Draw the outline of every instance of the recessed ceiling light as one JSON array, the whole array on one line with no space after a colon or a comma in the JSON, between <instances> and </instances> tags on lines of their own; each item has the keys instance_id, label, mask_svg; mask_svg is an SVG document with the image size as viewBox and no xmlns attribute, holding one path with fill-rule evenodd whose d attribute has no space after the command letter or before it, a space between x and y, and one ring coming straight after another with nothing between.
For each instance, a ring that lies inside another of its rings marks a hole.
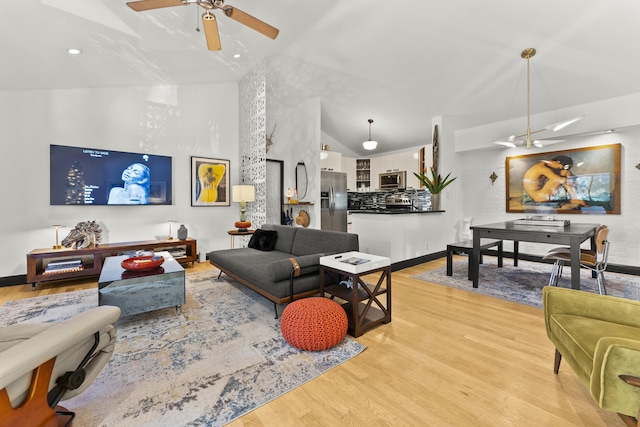
<instances>
[{"instance_id":1,"label":"recessed ceiling light","mask_svg":"<svg viewBox=\"0 0 640 427\"><path fill-rule=\"evenodd\" d=\"M82 50L77 48L69 48L68 50L67 48L67 53L71 55L78 55L82 53Z\"/></svg>"},{"instance_id":2,"label":"recessed ceiling light","mask_svg":"<svg viewBox=\"0 0 640 427\"><path fill-rule=\"evenodd\" d=\"M237 59L238 58L242 55L238 54L234 54L233 57Z\"/></svg>"},{"instance_id":3,"label":"recessed ceiling light","mask_svg":"<svg viewBox=\"0 0 640 427\"><path fill-rule=\"evenodd\" d=\"M609 129L604 131L606 133L611 133L615 132L615 129Z\"/></svg>"}]
</instances>

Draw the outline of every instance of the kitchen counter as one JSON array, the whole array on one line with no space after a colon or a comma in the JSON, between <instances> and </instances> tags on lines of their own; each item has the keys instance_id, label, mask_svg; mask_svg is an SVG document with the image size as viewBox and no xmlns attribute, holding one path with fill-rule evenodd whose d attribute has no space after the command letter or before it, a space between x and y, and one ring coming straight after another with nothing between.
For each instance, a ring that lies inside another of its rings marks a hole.
<instances>
[{"instance_id":1,"label":"kitchen counter","mask_svg":"<svg viewBox=\"0 0 640 427\"><path fill-rule=\"evenodd\" d=\"M447 244L454 240L454 230L442 225L449 220L449 214L442 211L411 211L407 209L394 208L390 209L362 210L351 210L352 233L358 234L360 251L362 252L390 258L392 263L408 260L444 250Z\"/></svg>"},{"instance_id":2,"label":"kitchen counter","mask_svg":"<svg viewBox=\"0 0 640 427\"><path fill-rule=\"evenodd\" d=\"M387 215L410 214L424 214L441 213L446 211L440 210L433 211L431 210L424 211L422 210L400 209L362 209L358 210L351 210L348 212L356 214L378 214Z\"/></svg>"}]
</instances>

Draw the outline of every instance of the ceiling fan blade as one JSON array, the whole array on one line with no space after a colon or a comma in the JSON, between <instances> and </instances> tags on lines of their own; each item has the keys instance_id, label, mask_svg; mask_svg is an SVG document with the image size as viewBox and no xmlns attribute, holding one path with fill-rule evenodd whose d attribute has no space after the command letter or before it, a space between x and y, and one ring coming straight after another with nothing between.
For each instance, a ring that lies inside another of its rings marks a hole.
<instances>
[{"instance_id":1,"label":"ceiling fan blade","mask_svg":"<svg viewBox=\"0 0 640 427\"><path fill-rule=\"evenodd\" d=\"M203 26L207 43L208 50L215 51L221 50L221 43L219 35L217 21L215 15L214 15L207 11L202 14Z\"/></svg>"},{"instance_id":2,"label":"ceiling fan blade","mask_svg":"<svg viewBox=\"0 0 640 427\"><path fill-rule=\"evenodd\" d=\"M231 6L224 6L223 9L224 13L229 17L272 39L276 39L279 33L278 29L256 18L249 14Z\"/></svg>"},{"instance_id":3,"label":"ceiling fan blade","mask_svg":"<svg viewBox=\"0 0 640 427\"><path fill-rule=\"evenodd\" d=\"M546 139L544 140L536 140L532 141L533 145L540 148L549 145L563 142L566 140L560 139Z\"/></svg>"},{"instance_id":4,"label":"ceiling fan blade","mask_svg":"<svg viewBox=\"0 0 640 427\"><path fill-rule=\"evenodd\" d=\"M130 8L137 12L161 8L177 6L188 5L188 3L183 3L182 0L142 0L140 1L135 1L126 3Z\"/></svg>"},{"instance_id":5,"label":"ceiling fan blade","mask_svg":"<svg viewBox=\"0 0 640 427\"><path fill-rule=\"evenodd\" d=\"M509 148L514 148L523 144L524 142L523 140L519 140L513 139L511 137L509 138L493 141L494 144L503 146Z\"/></svg>"},{"instance_id":6,"label":"ceiling fan blade","mask_svg":"<svg viewBox=\"0 0 640 427\"><path fill-rule=\"evenodd\" d=\"M557 131L563 129L563 128L580 120L586 116L584 115L577 117L571 119L556 123L551 124L546 126L545 130Z\"/></svg>"}]
</instances>

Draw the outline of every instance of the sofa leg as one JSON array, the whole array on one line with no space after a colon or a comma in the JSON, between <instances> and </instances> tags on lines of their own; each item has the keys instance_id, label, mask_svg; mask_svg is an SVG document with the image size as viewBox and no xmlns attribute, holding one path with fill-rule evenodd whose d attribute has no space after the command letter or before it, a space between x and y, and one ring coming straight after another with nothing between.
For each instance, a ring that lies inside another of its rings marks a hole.
<instances>
[{"instance_id":1,"label":"sofa leg","mask_svg":"<svg viewBox=\"0 0 640 427\"><path fill-rule=\"evenodd\" d=\"M634 418L630 416L622 414L618 414L624 422L626 426L633 427L640 427L640 412L639 410L638 418ZM619 375L618 377L628 384L636 387L640 387L640 377L637 377L629 375Z\"/></svg>"},{"instance_id":2,"label":"sofa leg","mask_svg":"<svg viewBox=\"0 0 640 427\"><path fill-rule=\"evenodd\" d=\"M640 427L640 423L636 418L623 414L618 413L619 416L624 423L626 427Z\"/></svg>"},{"instance_id":3,"label":"sofa leg","mask_svg":"<svg viewBox=\"0 0 640 427\"><path fill-rule=\"evenodd\" d=\"M278 319L279 318L278 311L278 307L277 303L274 302L275 319Z\"/></svg>"},{"instance_id":4,"label":"sofa leg","mask_svg":"<svg viewBox=\"0 0 640 427\"><path fill-rule=\"evenodd\" d=\"M558 374L561 361L562 357L561 353L556 349L555 351L554 370L554 374Z\"/></svg>"}]
</instances>

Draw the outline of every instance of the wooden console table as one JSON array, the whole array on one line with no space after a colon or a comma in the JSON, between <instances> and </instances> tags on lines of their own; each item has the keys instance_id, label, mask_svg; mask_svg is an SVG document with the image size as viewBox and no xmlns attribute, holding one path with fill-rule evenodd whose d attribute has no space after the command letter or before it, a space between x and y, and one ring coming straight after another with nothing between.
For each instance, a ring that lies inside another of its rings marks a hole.
<instances>
[{"instance_id":1,"label":"wooden console table","mask_svg":"<svg viewBox=\"0 0 640 427\"><path fill-rule=\"evenodd\" d=\"M148 250L159 251L180 248L184 249L186 255L174 258L181 263L192 263L197 261L197 241L191 237L184 240L157 240L99 244L95 247L76 250L67 248L57 249L46 248L33 250L27 254L27 282L32 284L33 290L41 282L92 276L99 276L102 269L104 259L109 256L121 255L127 252L141 250ZM51 262L56 262L80 258L82 266L81 270L50 273L45 273L46 266Z\"/></svg>"}]
</instances>

